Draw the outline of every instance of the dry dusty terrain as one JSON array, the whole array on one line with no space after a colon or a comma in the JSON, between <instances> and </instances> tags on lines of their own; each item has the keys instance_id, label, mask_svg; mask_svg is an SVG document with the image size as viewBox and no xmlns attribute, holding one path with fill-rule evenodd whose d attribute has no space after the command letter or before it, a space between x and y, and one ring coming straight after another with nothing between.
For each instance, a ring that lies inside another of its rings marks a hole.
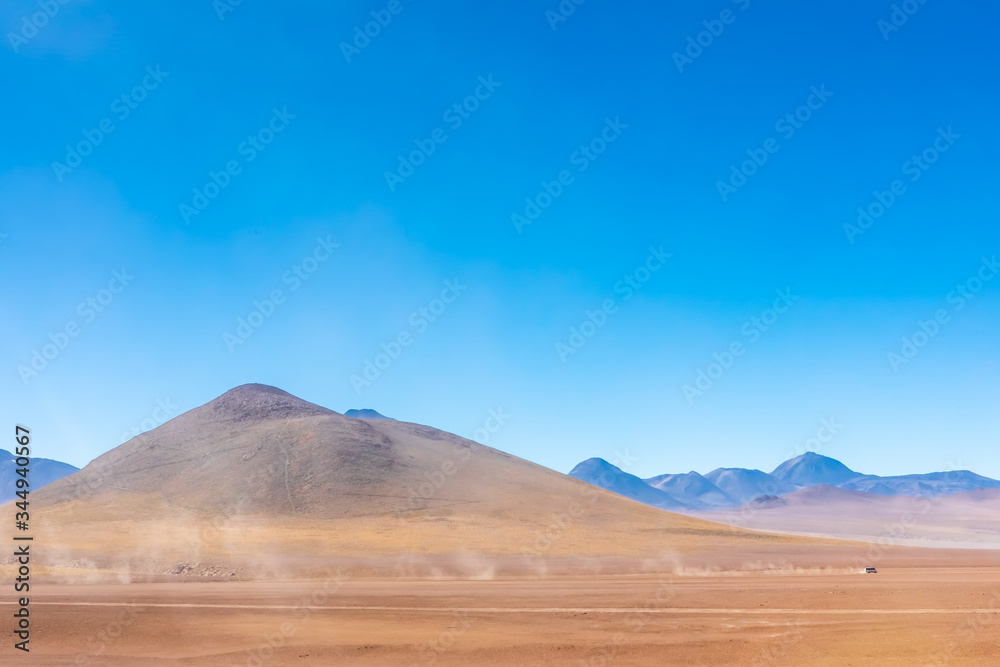
<instances>
[{"instance_id":1,"label":"dry dusty terrain","mask_svg":"<svg viewBox=\"0 0 1000 667\"><path fill-rule=\"evenodd\" d=\"M34 627L31 656L18 655L6 643L0 650L3 665L205 666L266 665L409 667L414 665L578 667L582 665L665 666L713 665L836 666L997 665L1000 647L1000 568L974 565L983 558L955 556L969 566L925 568L882 566L877 576L831 570L824 573L784 571L702 574L608 575L470 580L332 577L316 581L44 585L32 596ZM0 636L11 637L10 614L1 613Z\"/></svg>"},{"instance_id":2,"label":"dry dusty terrain","mask_svg":"<svg viewBox=\"0 0 1000 667\"><path fill-rule=\"evenodd\" d=\"M1000 548L1000 489L986 489L944 496L924 498L904 496L886 496L825 486L816 486L765 502L749 504L734 510L710 512L691 512L690 515L748 529L841 539L890 542L897 545L930 546L953 548Z\"/></svg>"},{"instance_id":3,"label":"dry dusty terrain","mask_svg":"<svg viewBox=\"0 0 1000 667\"><path fill-rule=\"evenodd\" d=\"M31 654L14 650L12 588L0 594L0 664L69 667L344 665L366 667L541 665L548 667L710 665L997 665L1000 653L1000 550L915 549L884 539L884 546L755 532L649 507L497 450L425 426L396 422L350 419L270 387L247 384L109 452L83 470L32 494ZM0 553L0 582L13 582L15 564L12 550ZM0 525L0 539L10 545L11 521ZM879 567L878 575L859 574L867 564Z\"/></svg>"}]
</instances>

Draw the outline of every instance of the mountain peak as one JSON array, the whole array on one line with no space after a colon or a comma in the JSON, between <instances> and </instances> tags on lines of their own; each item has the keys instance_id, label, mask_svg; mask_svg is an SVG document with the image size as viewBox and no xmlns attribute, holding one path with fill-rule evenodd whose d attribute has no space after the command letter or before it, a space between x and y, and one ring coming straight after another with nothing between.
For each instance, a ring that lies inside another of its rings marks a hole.
<instances>
[{"instance_id":1,"label":"mountain peak","mask_svg":"<svg viewBox=\"0 0 1000 667\"><path fill-rule=\"evenodd\" d=\"M336 414L330 410L298 398L276 387L260 384L245 384L234 388L207 404L204 408L211 409L218 417L236 421L282 418L290 418Z\"/></svg>"},{"instance_id":2,"label":"mountain peak","mask_svg":"<svg viewBox=\"0 0 1000 667\"><path fill-rule=\"evenodd\" d=\"M594 457L581 462L570 471L570 476L612 492L652 506L668 509L684 506L681 502L663 490L651 486L641 479L624 471L612 464L601 458Z\"/></svg>"},{"instance_id":3,"label":"mountain peak","mask_svg":"<svg viewBox=\"0 0 1000 667\"><path fill-rule=\"evenodd\" d=\"M602 458L596 457L592 457L578 464L567 474L574 477L574 473L602 469L609 469L620 470Z\"/></svg>"},{"instance_id":4,"label":"mountain peak","mask_svg":"<svg viewBox=\"0 0 1000 667\"><path fill-rule=\"evenodd\" d=\"M807 451L802 454L786 461L781 465L792 464L800 465L802 464L823 465L844 466L841 462L831 457L825 456L812 451Z\"/></svg>"},{"instance_id":5,"label":"mountain peak","mask_svg":"<svg viewBox=\"0 0 1000 667\"><path fill-rule=\"evenodd\" d=\"M833 486L837 486L847 481L861 476L861 474L852 470L839 461L835 459L809 451L785 462L778 466L771 474L776 479L799 486L809 486L825 484Z\"/></svg>"},{"instance_id":6,"label":"mountain peak","mask_svg":"<svg viewBox=\"0 0 1000 667\"><path fill-rule=\"evenodd\" d=\"M396 421L391 418L387 417L372 409L366 408L361 409L351 409L346 411L344 415L351 418L360 419L366 419L383 420Z\"/></svg>"}]
</instances>

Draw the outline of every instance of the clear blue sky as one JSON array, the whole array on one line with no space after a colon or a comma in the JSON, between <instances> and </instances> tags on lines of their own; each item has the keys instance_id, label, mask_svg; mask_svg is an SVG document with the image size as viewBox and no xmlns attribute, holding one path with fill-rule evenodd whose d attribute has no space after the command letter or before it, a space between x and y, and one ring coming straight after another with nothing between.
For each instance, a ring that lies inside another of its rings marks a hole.
<instances>
[{"instance_id":1,"label":"clear blue sky","mask_svg":"<svg viewBox=\"0 0 1000 667\"><path fill-rule=\"evenodd\" d=\"M999 278L975 283L983 259L1000 252L997 4L927 2L895 30L892 2L796 2L583 3L563 22L552 18L557 0L499 3L422 2L242 3L223 12L209 0L153 5L117 1L60 5L37 31L24 27L40 9L34 1L5 3L0 70L8 100L0 170L2 420L35 429L37 453L80 465L122 442L123 434L165 414L156 402L189 410L244 382L268 383L339 411L361 406L472 437L498 407L510 416L488 444L564 472L584 458L631 452L630 471L644 476L729 465L773 469L833 418L838 431L820 450L864 472L887 474L965 467L1000 478ZM400 333L410 343L369 386L351 382ZM276 289L281 301L246 340L225 339ZM905 363L890 363L922 321L936 333ZM607 304L602 326L571 354L571 330ZM51 336L65 344L36 376L24 371ZM374 13L388 23L363 48L345 49ZM879 213L875 191L892 204L860 234L849 231L861 207ZM736 342L744 352L721 374L709 365ZM412 172L398 163L419 145L435 147ZM684 392L702 370L718 376L702 395ZM730 171L753 156L768 159L743 181ZM543 180L557 196L538 214L525 201L544 193ZM772 319L777 290L790 290L792 305ZM224 186L201 202L211 171ZM911 162L928 148L934 164ZM649 279L636 291L624 279ZM84 141L80 160L66 153Z\"/></svg>"}]
</instances>

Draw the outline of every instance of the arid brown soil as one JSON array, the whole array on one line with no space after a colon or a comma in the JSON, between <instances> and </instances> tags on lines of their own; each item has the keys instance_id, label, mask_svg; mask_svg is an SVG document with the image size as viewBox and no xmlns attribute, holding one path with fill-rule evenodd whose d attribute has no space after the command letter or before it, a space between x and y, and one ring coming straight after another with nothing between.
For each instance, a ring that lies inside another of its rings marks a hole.
<instances>
[{"instance_id":1,"label":"arid brown soil","mask_svg":"<svg viewBox=\"0 0 1000 667\"><path fill-rule=\"evenodd\" d=\"M137 667L148 665L192 665L218 667L277 665L387 667L423 665L579 667L583 665L662 666L714 665L832 666L996 665L1000 647L1000 568L950 567L943 563L939 568L880 568L879 574L769 572L702 575L688 574L576 576L482 580L368 579L330 577L324 580L284 582L42 585L32 597L34 630L30 657L2 646L2 664L45 666L90 665ZM0 636L10 637L11 618L1 613Z\"/></svg>"}]
</instances>

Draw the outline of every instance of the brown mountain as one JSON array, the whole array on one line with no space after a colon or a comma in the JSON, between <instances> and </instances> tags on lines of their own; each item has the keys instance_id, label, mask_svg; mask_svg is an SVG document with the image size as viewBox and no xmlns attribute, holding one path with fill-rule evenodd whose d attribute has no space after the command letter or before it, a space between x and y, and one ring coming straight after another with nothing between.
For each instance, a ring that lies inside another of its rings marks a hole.
<instances>
[{"instance_id":1,"label":"brown mountain","mask_svg":"<svg viewBox=\"0 0 1000 667\"><path fill-rule=\"evenodd\" d=\"M66 569L83 568L143 574L181 572L251 576L304 575L337 561L355 566L409 563L433 568L470 562L477 572L487 562L544 569L565 558L689 563L691 554L715 553L720 564L735 567L766 552L820 544L814 540L754 533L648 507L522 459L430 427L388 420L354 419L301 400L277 388L245 384L97 458L83 470L34 494L34 519L50 565Z\"/></svg>"}]
</instances>

